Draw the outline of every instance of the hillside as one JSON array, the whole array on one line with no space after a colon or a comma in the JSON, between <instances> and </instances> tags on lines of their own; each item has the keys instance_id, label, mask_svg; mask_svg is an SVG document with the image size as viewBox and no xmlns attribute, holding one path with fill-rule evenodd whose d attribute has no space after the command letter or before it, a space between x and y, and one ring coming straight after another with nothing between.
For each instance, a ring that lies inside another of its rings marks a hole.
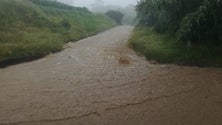
<instances>
[{"instance_id":1,"label":"hillside","mask_svg":"<svg viewBox=\"0 0 222 125\"><path fill-rule=\"evenodd\" d=\"M71 41L75 41L89 36L99 32L115 25L114 22L107 17L103 15L94 14L89 11L85 8L81 8L69 6L55 1L39 0L1 0L0 3L0 61L0 65L7 65L11 63L15 63L19 62L33 59L41 57L53 52L60 51L65 43Z\"/></svg>"}]
</instances>

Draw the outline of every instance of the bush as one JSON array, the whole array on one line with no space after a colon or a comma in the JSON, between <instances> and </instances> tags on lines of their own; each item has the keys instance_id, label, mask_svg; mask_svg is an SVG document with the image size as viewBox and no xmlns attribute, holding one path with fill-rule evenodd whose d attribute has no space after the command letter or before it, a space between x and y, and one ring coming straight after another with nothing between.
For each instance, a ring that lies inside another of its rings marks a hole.
<instances>
[{"instance_id":1,"label":"bush","mask_svg":"<svg viewBox=\"0 0 222 125\"><path fill-rule=\"evenodd\" d=\"M178 40L183 41L189 41L193 43L194 44L198 44L205 43L215 45L222 44L222 37L221 39L222 33L222 13L221 15L222 9L222 1L218 0L205 0L202 6L200 6L198 10L184 17L184 18L181 24L180 28L178 32Z\"/></svg>"}]
</instances>

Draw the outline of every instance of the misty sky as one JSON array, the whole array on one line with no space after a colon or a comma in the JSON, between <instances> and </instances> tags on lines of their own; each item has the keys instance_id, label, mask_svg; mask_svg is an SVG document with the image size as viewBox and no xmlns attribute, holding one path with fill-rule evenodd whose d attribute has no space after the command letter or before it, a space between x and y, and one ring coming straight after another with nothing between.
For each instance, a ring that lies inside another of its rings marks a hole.
<instances>
[{"instance_id":1,"label":"misty sky","mask_svg":"<svg viewBox=\"0 0 222 125\"><path fill-rule=\"evenodd\" d=\"M100 1L98 0L58 0L58 1L71 5L77 6L81 6L81 7L83 6L90 7L91 4L95 3L95 1ZM135 5L137 0L101 0L104 1L105 6L106 5L116 5L124 7L130 4L134 4Z\"/></svg>"}]
</instances>

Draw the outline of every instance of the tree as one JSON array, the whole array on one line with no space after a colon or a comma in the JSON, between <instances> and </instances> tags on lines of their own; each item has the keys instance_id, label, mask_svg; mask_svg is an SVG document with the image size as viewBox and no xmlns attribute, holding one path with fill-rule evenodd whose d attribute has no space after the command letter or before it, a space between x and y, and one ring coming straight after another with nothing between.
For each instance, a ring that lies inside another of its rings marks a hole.
<instances>
[{"instance_id":1,"label":"tree","mask_svg":"<svg viewBox=\"0 0 222 125\"><path fill-rule=\"evenodd\" d=\"M118 11L114 10L110 10L106 12L105 15L106 15L112 19L118 24L122 24L122 21L124 14Z\"/></svg>"},{"instance_id":2,"label":"tree","mask_svg":"<svg viewBox=\"0 0 222 125\"><path fill-rule=\"evenodd\" d=\"M181 41L190 41L195 44L206 43L214 44L215 45L222 44L222 17L222 0L204 0L203 4L195 11L189 14L184 17L180 26L180 28L178 31L178 39Z\"/></svg>"},{"instance_id":3,"label":"tree","mask_svg":"<svg viewBox=\"0 0 222 125\"><path fill-rule=\"evenodd\" d=\"M144 25L153 27L155 31L165 33L170 33L177 36L178 40L183 41L188 41L192 43L198 44L205 43L210 44L208 43L217 44L222 44L222 6L222 0L140 0L137 6L137 10L140 21L140 25Z\"/></svg>"},{"instance_id":4,"label":"tree","mask_svg":"<svg viewBox=\"0 0 222 125\"><path fill-rule=\"evenodd\" d=\"M176 32L178 29L181 21L186 14L190 13L196 9L200 5L203 0L142 0L138 3L137 8L138 15L140 19L140 23L144 25L144 24L150 26L154 26L155 30L159 32Z\"/></svg>"},{"instance_id":5,"label":"tree","mask_svg":"<svg viewBox=\"0 0 222 125\"><path fill-rule=\"evenodd\" d=\"M126 24L131 25L135 25L137 23L137 19L136 18L137 14L135 8L135 6L133 5L128 5L128 6L124 8L122 12L123 12L124 16L123 19L123 23Z\"/></svg>"}]
</instances>

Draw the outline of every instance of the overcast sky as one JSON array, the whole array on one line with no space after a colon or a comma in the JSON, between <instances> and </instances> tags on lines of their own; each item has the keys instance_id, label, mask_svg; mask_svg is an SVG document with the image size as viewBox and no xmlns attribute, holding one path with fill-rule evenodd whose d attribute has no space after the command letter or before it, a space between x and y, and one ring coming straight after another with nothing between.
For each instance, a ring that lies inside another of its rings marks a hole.
<instances>
[{"instance_id":1,"label":"overcast sky","mask_svg":"<svg viewBox=\"0 0 222 125\"><path fill-rule=\"evenodd\" d=\"M79 6L84 7L82 6L89 7L90 7L91 4L95 3L95 1L103 1L105 5L116 5L124 7L130 4L134 4L135 5L137 0L57 0L63 2L70 5Z\"/></svg>"}]
</instances>

